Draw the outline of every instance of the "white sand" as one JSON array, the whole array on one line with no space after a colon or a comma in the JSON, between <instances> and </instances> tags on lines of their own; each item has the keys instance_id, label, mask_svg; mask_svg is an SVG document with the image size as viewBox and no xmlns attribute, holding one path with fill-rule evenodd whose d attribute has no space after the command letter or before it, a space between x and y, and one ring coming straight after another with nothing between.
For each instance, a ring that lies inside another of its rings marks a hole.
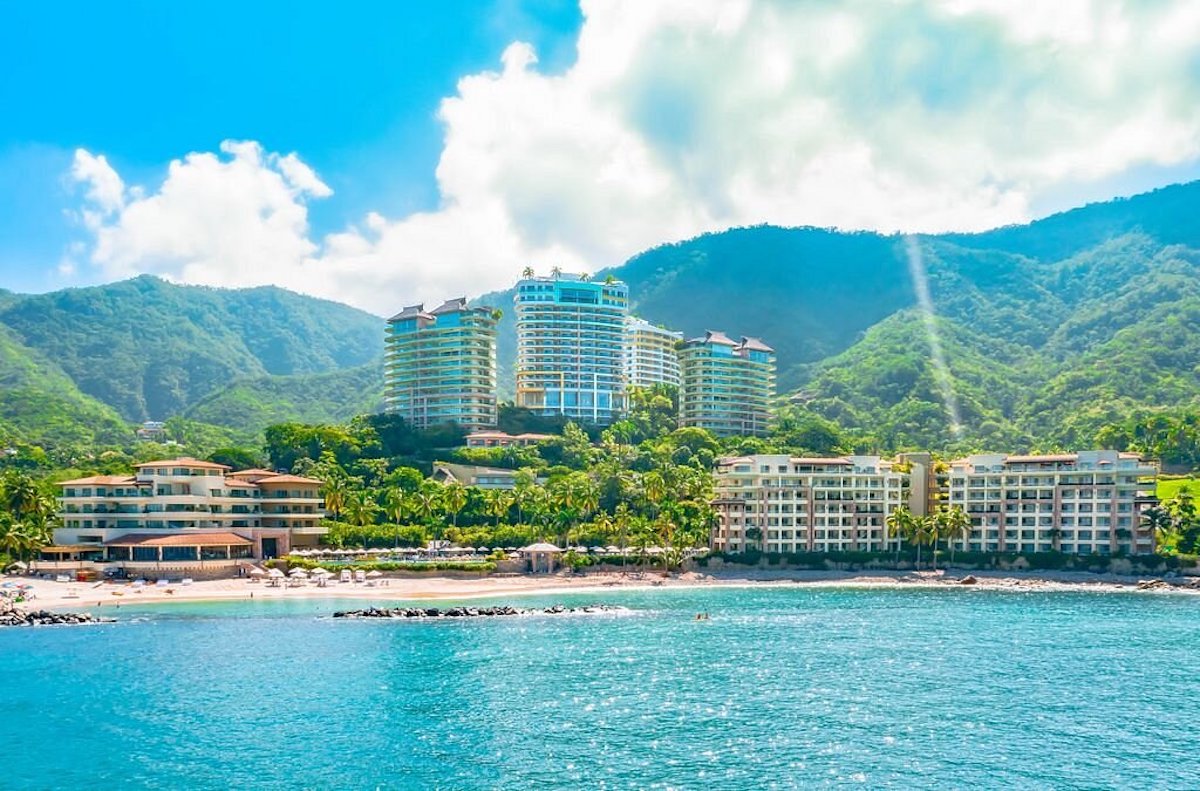
<instances>
[{"instance_id":1,"label":"white sand","mask_svg":"<svg viewBox=\"0 0 1200 791\"><path fill-rule=\"evenodd\" d=\"M179 601L304 598L349 598L379 600L433 600L515 596L563 592L596 593L620 589L682 588L712 586L749 587L788 587L792 586L863 587L962 586L959 580L969 575L976 578L975 588L1018 590L1073 590L1200 593L1200 588L1160 585L1145 591L1138 589L1139 578L1076 572L868 572L837 572L748 570L718 574L686 573L664 577L661 573L517 576L470 579L431 577L381 578L376 585L329 583L325 588L308 583L301 587L275 587L241 578L199 581L186 585L136 587L129 583L64 583L26 578L7 578L23 584L32 584L35 597L23 607L84 608L117 604ZM1194 580L1177 580L1186 584Z\"/></svg>"}]
</instances>

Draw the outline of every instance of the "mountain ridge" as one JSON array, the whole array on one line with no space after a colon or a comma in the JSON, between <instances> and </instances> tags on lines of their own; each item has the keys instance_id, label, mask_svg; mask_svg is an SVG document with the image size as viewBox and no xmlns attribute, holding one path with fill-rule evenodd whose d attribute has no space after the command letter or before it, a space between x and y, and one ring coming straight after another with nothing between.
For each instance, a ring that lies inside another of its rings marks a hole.
<instances>
[{"instance_id":1,"label":"mountain ridge","mask_svg":"<svg viewBox=\"0 0 1200 791\"><path fill-rule=\"evenodd\" d=\"M963 412L965 436L954 437L930 366L929 343L909 272L903 235L752 225L654 247L594 276L615 275L630 284L632 312L691 336L712 328L761 338L777 349L781 402L839 422L877 448L1026 447L1090 437L1101 423L1147 412L1200 408L1200 224L1187 209L1200 203L1200 180L1061 212L1029 223L981 232L914 236L921 253L951 378ZM35 440L46 414L14 403L39 399L79 418L75 427L57 426L53 438L111 437L119 424L172 416L223 425L248 436L270 420L336 421L380 403L384 318L273 286L227 290L178 285L143 276L110 284L28 296L0 290L0 382L11 381L8 410L0 403L0 434ZM498 348L502 396L511 396L515 322L511 289L482 295L475 301L503 309Z\"/></svg>"}]
</instances>

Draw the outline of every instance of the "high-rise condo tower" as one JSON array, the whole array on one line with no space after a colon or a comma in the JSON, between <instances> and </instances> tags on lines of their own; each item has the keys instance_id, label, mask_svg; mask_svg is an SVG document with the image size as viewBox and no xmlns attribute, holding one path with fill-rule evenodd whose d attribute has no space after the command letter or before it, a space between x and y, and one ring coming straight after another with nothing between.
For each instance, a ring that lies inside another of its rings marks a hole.
<instances>
[{"instance_id":1,"label":"high-rise condo tower","mask_svg":"<svg viewBox=\"0 0 1200 791\"><path fill-rule=\"evenodd\" d=\"M496 311L490 307L470 306L465 298L451 299L428 313L422 305L409 306L388 321L385 373L387 411L401 415L418 429L451 422L468 429L492 428L497 425L496 366Z\"/></svg>"},{"instance_id":2,"label":"high-rise condo tower","mask_svg":"<svg viewBox=\"0 0 1200 791\"><path fill-rule=\"evenodd\" d=\"M516 404L546 415L561 415L571 419L599 425L610 424L625 412L625 324L628 308L628 289L625 283L611 279L593 282L580 275L561 274L548 277L529 277L519 281L515 298L517 326Z\"/></svg>"}]
</instances>

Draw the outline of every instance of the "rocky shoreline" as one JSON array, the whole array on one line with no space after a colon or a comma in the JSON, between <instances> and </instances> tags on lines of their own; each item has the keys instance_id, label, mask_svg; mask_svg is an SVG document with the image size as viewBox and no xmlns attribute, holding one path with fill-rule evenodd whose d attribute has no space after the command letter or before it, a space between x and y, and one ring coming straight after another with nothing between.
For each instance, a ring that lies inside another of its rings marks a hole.
<instances>
[{"instance_id":1,"label":"rocky shoreline","mask_svg":"<svg viewBox=\"0 0 1200 791\"><path fill-rule=\"evenodd\" d=\"M528 609L509 606L483 607L464 606L445 608L432 607L428 608L410 607L384 608L372 607L358 610L338 611L333 614L334 618L358 619L363 618L406 619L428 619L494 617L534 615L587 614L606 612L622 611L626 608L602 604L577 607L567 607L559 605L543 608L534 608Z\"/></svg>"}]
</instances>

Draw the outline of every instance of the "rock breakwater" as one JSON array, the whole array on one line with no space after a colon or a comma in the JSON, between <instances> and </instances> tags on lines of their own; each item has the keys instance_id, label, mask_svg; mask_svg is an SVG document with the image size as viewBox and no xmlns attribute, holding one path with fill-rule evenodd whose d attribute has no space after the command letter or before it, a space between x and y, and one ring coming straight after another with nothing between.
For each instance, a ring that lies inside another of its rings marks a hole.
<instances>
[{"instance_id":1,"label":"rock breakwater","mask_svg":"<svg viewBox=\"0 0 1200 791\"><path fill-rule=\"evenodd\" d=\"M587 614L621 611L625 608L608 605L591 605L579 607L567 607L560 605L543 608L520 608L508 606L486 607L476 607L464 606L445 608L400 607L394 608L384 608L372 607L358 610L338 611L333 614L334 618L436 619L455 618L494 617L534 615Z\"/></svg>"},{"instance_id":2,"label":"rock breakwater","mask_svg":"<svg viewBox=\"0 0 1200 791\"><path fill-rule=\"evenodd\" d=\"M12 609L0 615L0 627L11 626L71 625L115 622L113 618L104 618L85 613L75 613L53 612L43 610L26 612L16 609Z\"/></svg>"}]
</instances>

